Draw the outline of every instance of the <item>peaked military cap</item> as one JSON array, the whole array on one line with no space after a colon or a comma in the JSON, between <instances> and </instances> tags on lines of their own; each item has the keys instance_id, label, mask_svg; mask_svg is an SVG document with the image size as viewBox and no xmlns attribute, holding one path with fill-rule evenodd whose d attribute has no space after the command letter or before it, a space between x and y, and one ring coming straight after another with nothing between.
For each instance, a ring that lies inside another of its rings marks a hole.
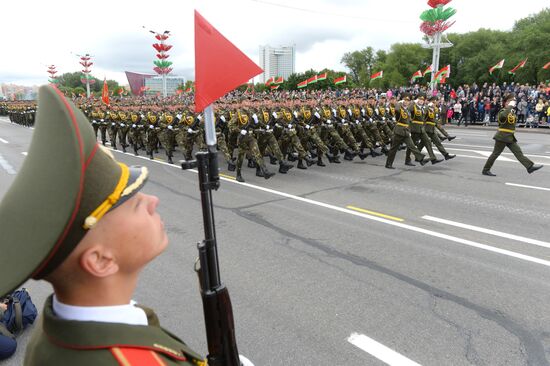
<instances>
[{"instance_id":1,"label":"peaked military cap","mask_svg":"<svg viewBox=\"0 0 550 366\"><path fill-rule=\"evenodd\" d=\"M116 161L110 152L99 145L88 120L56 87L50 85L39 88L37 116L34 133L26 158L15 180L0 203L0 232L2 236L0 247L2 262L0 269L0 296L10 292L29 278L40 279L52 272L72 251L88 231L108 212L124 202L137 192L146 181L148 174L146 167L130 167Z\"/></svg>"},{"instance_id":2,"label":"peaked military cap","mask_svg":"<svg viewBox=\"0 0 550 366\"><path fill-rule=\"evenodd\" d=\"M507 94L504 98L504 102L503 100L504 104L505 104L511 100L515 100L516 96L515 93L511 93Z\"/></svg>"}]
</instances>

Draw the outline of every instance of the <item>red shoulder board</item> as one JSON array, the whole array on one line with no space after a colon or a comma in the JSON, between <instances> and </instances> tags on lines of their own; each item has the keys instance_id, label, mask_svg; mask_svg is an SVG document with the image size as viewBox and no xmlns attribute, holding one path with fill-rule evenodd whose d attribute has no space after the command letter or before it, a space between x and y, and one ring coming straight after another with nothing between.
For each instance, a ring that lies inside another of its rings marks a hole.
<instances>
[{"instance_id":1,"label":"red shoulder board","mask_svg":"<svg viewBox=\"0 0 550 366\"><path fill-rule=\"evenodd\" d=\"M150 349L135 348L121 347L114 347L110 349L110 351L121 366L166 366L166 364L158 354L154 351Z\"/></svg>"}]
</instances>

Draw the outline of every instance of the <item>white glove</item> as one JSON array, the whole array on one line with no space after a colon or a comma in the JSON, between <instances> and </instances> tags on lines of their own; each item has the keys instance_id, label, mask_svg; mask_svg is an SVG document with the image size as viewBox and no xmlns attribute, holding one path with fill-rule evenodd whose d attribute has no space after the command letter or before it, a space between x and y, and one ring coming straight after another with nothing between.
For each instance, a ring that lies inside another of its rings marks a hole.
<instances>
[{"instance_id":1,"label":"white glove","mask_svg":"<svg viewBox=\"0 0 550 366\"><path fill-rule=\"evenodd\" d=\"M187 132L189 133L193 133L194 131L190 128L188 128Z\"/></svg>"},{"instance_id":2,"label":"white glove","mask_svg":"<svg viewBox=\"0 0 550 366\"><path fill-rule=\"evenodd\" d=\"M177 114L176 117L179 121L180 120L182 116L181 114Z\"/></svg>"},{"instance_id":3,"label":"white glove","mask_svg":"<svg viewBox=\"0 0 550 366\"><path fill-rule=\"evenodd\" d=\"M142 119L143 118L146 116L142 114L140 115Z\"/></svg>"},{"instance_id":4,"label":"white glove","mask_svg":"<svg viewBox=\"0 0 550 366\"><path fill-rule=\"evenodd\" d=\"M104 119L99 120L102 122L104 122Z\"/></svg>"},{"instance_id":5,"label":"white glove","mask_svg":"<svg viewBox=\"0 0 550 366\"><path fill-rule=\"evenodd\" d=\"M363 109L362 107L361 112L364 117L365 113L366 113L364 108Z\"/></svg>"},{"instance_id":6,"label":"white glove","mask_svg":"<svg viewBox=\"0 0 550 366\"><path fill-rule=\"evenodd\" d=\"M332 123L330 119L327 119L326 123L331 124Z\"/></svg>"},{"instance_id":7,"label":"white glove","mask_svg":"<svg viewBox=\"0 0 550 366\"><path fill-rule=\"evenodd\" d=\"M350 108L347 110L349 115L351 116L352 115L352 111Z\"/></svg>"},{"instance_id":8,"label":"white glove","mask_svg":"<svg viewBox=\"0 0 550 366\"><path fill-rule=\"evenodd\" d=\"M258 116L254 113L252 116L252 117L255 122L256 125L258 122Z\"/></svg>"},{"instance_id":9,"label":"white glove","mask_svg":"<svg viewBox=\"0 0 550 366\"><path fill-rule=\"evenodd\" d=\"M116 126L116 123L112 123L112 126Z\"/></svg>"},{"instance_id":10,"label":"white glove","mask_svg":"<svg viewBox=\"0 0 550 366\"><path fill-rule=\"evenodd\" d=\"M392 119L393 122L396 122L396 118L394 116Z\"/></svg>"},{"instance_id":11,"label":"white glove","mask_svg":"<svg viewBox=\"0 0 550 366\"><path fill-rule=\"evenodd\" d=\"M132 128L136 128L136 125L134 124L133 123Z\"/></svg>"},{"instance_id":12,"label":"white glove","mask_svg":"<svg viewBox=\"0 0 550 366\"><path fill-rule=\"evenodd\" d=\"M197 115L197 119L200 121L202 121L202 115L199 115L198 117Z\"/></svg>"},{"instance_id":13,"label":"white glove","mask_svg":"<svg viewBox=\"0 0 550 366\"><path fill-rule=\"evenodd\" d=\"M277 119L277 115L276 112L273 112L272 115L275 119Z\"/></svg>"},{"instance_id":14,"label":"white glove","mask_svg":"<svg viewBox=\"0 0 550 366\"><path fill-rule=\"evenodd\" d=\"M372 123L373 121L373 119L371 118L369 118L369 122Z\"/></svg>"},{"instance_id":15,"label":"white glove","mask_svg":"<svg viewBox=\"0 0 550 366\"><path fill-rule=\"evenodd\" d=\"M125 127L125 124L124 123L120 123L120 127Z\"/></svg>"},{"instance_id":16,"label":"white glove","mask_svg":"<svg viewBox=\"0 0 550 366\"><path fill-rule=\"evenodd\" d=\"M96 123L97 121L96 120L92 120L92 123Z\"/></svg>"},{"instance_id":17,"label":"white glove","mask_svg":"<svg viewBox=\"0 0 550 366\"><path fill-rule=\"evenodd\" d=\"M240 131L241 135L245 136L246 134L247 136L248 131L247 133L247 130L242 130Z\"/></svg>"},{"instance_id":18,"label":"white glove","mask_svg":"<svg viewBox=\"0 0 550 366\"><path fill-rule=\"evenodd\" d=\"M154 129L154 126L152 125L149 126L150 129Z\"/></svg>"},{"instance_id":19,"label":"white glove","mask_svg":"<svg viewBox=\"0 0 550 366\"><path fill-rule=\"evenodd\" d=\"M292 124L288 124L287 128L288 127L290 129L292 129L293 125L292 127Z\"/></svg>"},{"instance_id":20,"label":"white glove","mask_svg":"<svg viewBox=\"0 0 550 366\"><path fill-rule=\"evenodd\" d=\"M298 119L298 113L299 112L295 111L293 113L296 119L297 117Z\"/></svg>"},{"instance_id":21,"label":"white glove","mask_svg":"<svg viewBox=\"0 0 550 366\"><path fill-rule=\"evenodd\" d=\"M345 119L341 119L341 122L344 123L345 123Z\"/></svg>"},{"instance_id":22,"label":"white glove","mask_svg":"<svg viewBox=\"0 0 550 366\"><path fill-rule=\"evenodd\" d=\"M226 122L225 116L221 115L223 116L220 116L220 120L224 122Z\"/></svg>"},{"instance_id":23,"label":"white glove","mask_svg":"<svg viewBox=\"0 0 550 366\"><path fill-rule=\"evenodd\" d=\"M305 125L306 129L310 129L311 127L311 126L307 124Z\"/></svg>"},{"instance_id":24,"label":"white glove","mask_svg":"<svg viewBox=\"0 0 550 366\"><path fill-rule=\"evenodd\" d=\"M386 121L386 117L382 117L382 121Z\"/></svg>"},{"instance_id":25,"label":"white glove","mask_svg":"<svg viewBox=\"0 0 550 366\"><path fill-rule=\"evenodd\" d=\"M170 124L167 128L171 130L173 130L173 128Z\"/></svg>"},{"instance_id":26,"label":"white glove","mask_svg":"<svg viewBox=\"0 0 550 366\"><path fill-rule=\"evenodd\" d=\"M360 121L358 120L354 121L357 123L355 124L360 124Z\"/></svg>"},{"instance_id":27,"label":"white glove","mask_svg":"<svg viewBox=\"0 0 550 366\"><path fill-rule=\"evenodd\" d=\"M314 116L320 119L321 118L319 113L317 112L316 111L314 115L316 115Z\"/></svg>"}]
</instances>

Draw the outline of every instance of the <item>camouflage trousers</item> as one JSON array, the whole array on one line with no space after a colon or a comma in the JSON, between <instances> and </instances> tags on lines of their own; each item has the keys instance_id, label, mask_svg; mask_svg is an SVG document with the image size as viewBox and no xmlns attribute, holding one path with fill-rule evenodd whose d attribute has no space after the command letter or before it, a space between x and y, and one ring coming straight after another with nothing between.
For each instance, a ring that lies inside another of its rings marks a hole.
<instances>
[{"instance_id":1,"label":"camouflage trousers","mask_svg":"<svg viewBox=\"0 0 550 366\"><path fill-rule=\"evenodd\" d=\"M221 132L217 132L216 134L217 140L217 144L218 150L222 152L227 162L231 161L232 157L230 153L226 142L225 135Z\"/></svg>"},{"instance_id":2,"label":"camouflage trousers","mask_svg":"<svg viewBox=\"0 0 550 366\"><path fill-rule=\"evenodd\" d=\"M353 134L349 125L349 123L342 123L338 128L340 134L345 142L353 152L358 152L359 150L359 145Z\"/></svg>"},{"instance_id":3,"label":"camouflage trousers","mask_svg":"<svg viewBox=\"0 0 550 366\"><path fill-rule=\"evenodd\" d=\"M393 135L392 131L388 125L385 121L379 121L375 124L377 124L378 131L379 130L384 143L386 144L390 144L392 139L392 135Z\"/></svg>"},{"instance_id":4,"label":"camouflage trousers","mask_svg":"<svg viewBox=\"0 0 550 366\"><path fill-rule=\"evenodd\" d=\"M321 132L321 137L324 142L330 147L332 151L337 153L340 150L348 150L349 146L345 142L338 132L336 128L332 125L328 126L324 126Z\"/></svg>"},{"instance_id":5,"label":"camouflage trousers","mask_svg":"<svg viewBox=\"0 0 550 366\"><path fill-rule=\"evenodd\" d=\"M147 153L151 155L156 148L157 150L158 142L158 132L156 128L149 128L147 132L146 139L146 149Z\"/></svg>"},{"instance_id":6,"label":"camouflage trousers","mask_svg":"<svg viewBox=\"0 0 550 366\"><path fill-rule=\"evenodd\" d=\"M119 142L121 145L121 146L125 147L129 146L128 142L127 141L127 136L129 131L129 127L126 124L122 123L121 122L119 129L118 136Z\"/></svg>"},{"instance_id":7,"label":"camouflage trousers","mask_svg":"<svg viewBox=\"0 0 550 366\"><path fill-rule=\"evenodd\" d=\"M272 155L280 162L284 160L284 157L281 150L277 140L272 132L260 132L258 136L258 145L263 157L263 155L268 154Z\"/></svg>"},{"instance_id":8,"label":"camouflage trousers","mask_svg":"<svg viewBox=\"0 0 550 366\"><path fill-rule=\"evenodd\" d=\"M104 145L107 140L107 125L103 123L101 125L100 123L99 129L101 137L101 141L102 141Z\"/></svg>"},{"instance_id":9,"label":"camouflage trousers","mask_svg":"<svg viewBox=\"0 0 550 366\"><path fill-rule=\"evenodd\" d=\"M298 155L299 159L305 159L307 154L297 135L295 130L285 130L279 142L280 144L280 149L283 154L283 156L291 153L291 147Z\"/></svg>"},{"instance_id":10,"label":"camouflage trousers","mask_svg":"<svg viewBox=\"0 0 550 366\"><path fill-rule=\"evenodd\" d=\"M378 143L381 145L385 145L385 143L383 138L380 133L380 132L377 127L376 122L364 122L363 125L364 130L374 143Z\"/></svg>"},{"instance_id":11,"label":"camouflage trousers","mask_svg":"<svg viewBox=\"0 0 550 366\"><path fill-rule=\"evenodd\" d=\"M143 130L137 127L136 128L132 128L129 130L128 137L129 144L133 146L135 151L139 150L139 148L145 145L143 137L144 137Z\"/></svg>"},{"instance_id":12,"label":"camouflage trousers","mask_svg":"<svg viewBox=\"0 0 550 366\"><path fill-rule=\"evenodd\" d=\"M357 142L364 148L373 149L374 145L371 139L368 135L364 128L362 126L360 121L359 124L352 124L351 129Z\"/></svg>"},{"instance_id":13,"label":"camouflage trousers","mask_svg":"<svg viewBox=\"0 0 550 366\"><path fill-rule=\"evenodd\" d=\"M175 149L175 135L173 131L168 129L163 129L158 135L159 140L161 145L164 149L167 156L172 156L172 153Z\"/></svg>"},{"instance_id":14,"label":"camouflage trousers","mask_svg":"<svg viewBox=\"0 0 550 366\"><path fill-rule=\"evenodd\" d=\"M112 122L109 126L108 131L109 139L110 141L112 146L116 146L116 140L118 132L118 127L116 123ZM114 127L113 125L114 123Z\"/></svg>"},{"instance_id":15,"label":"camouflage trousers","mask_svg":"<svg viewBox=\"0 0 550 366\"><path fill-rule=\"evenodd\" d=\"M241 134L238 139L238 150L237 165L237 169L241 169L244 160L245 154L251 156L259 167L264 168L265 166L262 155L260 152L256 138L251 134L249 133L245 135Z\"/></svg>"},{"instance_id":16,"label":"camouflage trousers","mask_svg":"<svg viewBox=\"0 0 550 366\"><path fill-rule=\"evenodd\" d=\"M203 135L200 131L195 131L194 133L190 133L186 130L184 130L179 132L176 136L176 142L180 149L184 155L185 159L188 160L192 159L192 154L195 144L199 150L205 150L206 146Z\"/></svg>"},{"instance_id":17,"label":"camouflage trousers","mask_svg":"<svg viewBox=\"0 0 550 366\"><path fill-rule=\"evenodd\" d=\"M305 129L303 133L303 137L304 145L312 148L316 148L318 157L327 153L329 150L327 146L320 137L317 132L315 128L308 128L310 129Z\"/></svg>"}]
</instances>

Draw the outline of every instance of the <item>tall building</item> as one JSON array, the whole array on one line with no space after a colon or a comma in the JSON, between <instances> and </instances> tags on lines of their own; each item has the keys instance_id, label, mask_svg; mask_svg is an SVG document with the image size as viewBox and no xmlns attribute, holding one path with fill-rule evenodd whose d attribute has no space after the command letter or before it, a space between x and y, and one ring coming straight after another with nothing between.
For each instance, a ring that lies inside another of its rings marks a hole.
<instances>
[{"instance_id":1,"label":"tall building","mask_svg":"<svg viewBox=\"0 0 550 366\"><path fill-rule=\"evenodd\" d=\"M145 79L145 86L149 88L146 92L146 94L151 95L159 93L163 94L162 93L162 76L156 76L154 77ZM178 87L186 82L185 78L177 76L166 76L166 87L168 96L175 95Z\"/></svg>"},{"instance_id":2,"label":"tall building","mask_svg":"<svg viewBox=\"0 0 550 366\"><path fill-rule=\"evenodd\" d=\"M286 79L295 72L295 45L289 46L282 46L275 48L267 45L259 47L260 67L265 71L260 76L260 82L264 83L271 77L275 77L282 76Z\"/></svg>"}]
</instances>

